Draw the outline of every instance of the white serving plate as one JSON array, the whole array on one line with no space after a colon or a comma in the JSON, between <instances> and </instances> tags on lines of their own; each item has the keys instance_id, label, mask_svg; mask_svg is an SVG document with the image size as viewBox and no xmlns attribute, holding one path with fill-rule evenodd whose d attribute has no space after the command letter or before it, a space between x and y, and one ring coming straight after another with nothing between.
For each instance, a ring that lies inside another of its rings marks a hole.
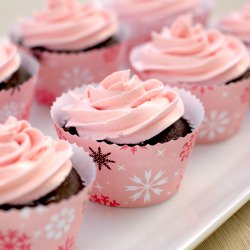
<instances>
[{"instance_id":1,"label":"white serving plate","mask_svg":"<svg viewBox=\"0 0 250 250\"><path fill-rule=\"evenodd\" d=\"M233 138L225 142L216 145L197 146L195 149L179 192L170 200L162 204L152 207L146 208L132 209L112 208L90 203L88 207L87 211L77 243L76 250L158 250L193 249L207 237L250 199L250 109L240 132ZM33 108L31 120L32 124L43 130L46 134L57 137L51 122L48 109L35 104Z\"/></svg>"}]
</instances>

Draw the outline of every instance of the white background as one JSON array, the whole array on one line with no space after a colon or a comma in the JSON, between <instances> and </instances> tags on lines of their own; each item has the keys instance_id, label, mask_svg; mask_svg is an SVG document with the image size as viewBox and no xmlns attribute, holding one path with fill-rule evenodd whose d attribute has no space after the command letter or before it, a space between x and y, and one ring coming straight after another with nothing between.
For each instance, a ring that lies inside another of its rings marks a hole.
<instances>
[{"instance_id":1,"label":"white background","mask_svg":"<svg viewBox=\"0 0 250 250\"><path fill-rule=\"evenodd\" d=\"M37 9L40 9L46 1L47 0L0 0L0 35L5 33L8 29L9 25L14 22L14 21L17 17L24 16L29 14L33 11ZM216 4L216 9L215 14L218 15L221 11L231 9L240 8L241 5L245 2L250 2L250 1L242 0L215 0Z\"/></svg>"}]
</instances>

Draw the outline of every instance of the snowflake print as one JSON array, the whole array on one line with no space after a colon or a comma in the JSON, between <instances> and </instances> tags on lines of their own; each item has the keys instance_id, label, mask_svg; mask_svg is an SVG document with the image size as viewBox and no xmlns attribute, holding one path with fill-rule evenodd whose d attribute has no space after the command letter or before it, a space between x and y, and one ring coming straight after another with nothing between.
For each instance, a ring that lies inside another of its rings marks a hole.
<instances>
[{"instance_id":1,"label":"snowflake print","mask_svg":"<svg viewBox=\"0 0 250 250\"><path fill-rule=\"evenodd\" d=\"M214 88L213 86L208 86L194 85L191 89L191 91L196 91L201 94L203 94L207 92L207 91L211 91L215 89Z\"/></svg>"},{"instance_id":2,"label":"snowflake print","mask_svg":"<svg viewBox=\"0 0 250 250\"><path fill-rule=\"evenodd\" d=\"M46 90L42 89L38 89L36 92L36 96L37 100L41 103L49 106L52 105L52 104L56 98L54 95Z\"/></svg>"},{"instance_id":3,"label":"snowflake print","mask_svg":"<svg viewBox=\"0 0 250 250\"><path fill-rule=\"evenodd\" d=\"M249 86L245 88L244 92L241 97L241 100L242 104L248 103L250 100L250 86Z\"/></svg>"},{"instance_id":4,"label":"snowflake print","mask_svg":"<svg viewBox=\"0 0 250 250\"><path fill-rule=\"evenodd\" d=\"M59 239L65 234L70 231L73 221L74 223L75 217L75 211L73 208L69 209L67 208L65 208L61 210L61 212L52 216L49 223L45 226L44 231L45 229L47 239L53 239L57 240Z\"/></svg>"},{"instance_id":5,"label":"snowflake print","mask_svg":"<svg viewBox=\"0 0 250 250\"><path fill-rule=\"evenodd\" d=\"M93 195L92 195L90 200L94 202L98 203L102 205L110 206L111 207L118 207L120 206L120 202L119 204L116 200L109 200L111 199L107 196L103 196L105 195L98 196L97 194Z\"/></svg>"},{"instance_id":6,"label":"snowflake print","mask_svg":"<svg viewBox=\"0 0 250 250\"><path fill-rule=\"evenodd\" d=\"M107 169L111 170L110 165L109 167L109 163L114 163L116 162L107 158L112 154L110 152L105 154L103 154L101 149L102 148L98 147L98 151L96 152L91 148L89 146L89 148L91 152L90 157L92 157L94 161L97 165L99 170L101 171L102 169L102 167L106 167Z\"/></svg>"},{"instance_id":7,"label":"snowflake print","mask_svg":"<svg viewBox=\"0 0 250 250\"><path fill-rule=\"evenodd\" d=\"M91 73L90 69L84 68L86 69L82 69L78 67L75 67L69 71L67 71L63 72L62 77L60 81L60 85L65 88L71 88L80 86L87 83L91 83L94 82L94 78L92 72Z\"/></svg>"},{"instance_id":8,"label":"snowflake print","mask_svg":"<svg viewBox=\"0 0 250 250\"><path fill-rule=\"evenodd\" d=\"M225 111L221 112L215 111L217 110L212 110L206 117L202 125L201 130L199 136L200 138L204 138L206 137L211 141L213 141L216 137L217 134L221 134L220 135L224 134L226 130L226 126L230 123L230 119L228 113Z\"/></svg>"},{"instance_id":9,"label":"snowflake print","mask_svg":"<svg viewBox=\"0 0 250 250\"><path fill-rule=\"evenodd\" d=\"M20 114L22 114L25 110L25 105L23 103L19 103L11 102L1 107L0 112L0 121L4 121L10 116L14 116L18 118Z\"/></svg>"},{"instance_id":10,"label":"snowflake print","mask_svg":"<svg viewBox=\"0 0 250 250\"><path fill-rule=\"evenodd\" d=\"M136 193L129 198L135 201L142 197L144 197L144 203L150 202L151 200L151 194L160 195L163 191L163 189L159 188L161 186L167 183L168 180L167 177L163 177L165 173L164 171L159 171L153 178L152 174L152 170L148 170L150 171L145 171L144 178L145 180L139 177L135 176L129 180L133 181L136 185L134 186L127 186L125 187L125 191L133 192L134 191Z\"/></svg>"},{"instance_id":11,"label":"snowflake print","mask_svg":"<svg viewBox=\"0 0 250 250\"><path fill-rule=\"evenodd\" d=\"M197 133L196 133L192 135L187 143L185 143L183 147L183 151L180 154L181 161L184 161L188 159L192 149L195 143L197 135Z\"/></svg>"},{"instance_id":12,"label":"snowflake print","mask_svg":"<svg viewBox=\"0 0 250 250\"><path fill-rule=\"evenodd\" d=\"M4 234L1 230L0 233L0 249L3 250L31 250L31 244L30 239L26 234L22 233L20 233L16 230L11 230L5 233Z\"/></svg>"},{"instance_id":13,"label":"snowflake print","mask_svg":"<svg viewBox=\"0 0 250 250\"><path fill-rule=\"evenodd\" d=\"M64 245L59 246L58 249L59 250L73 250L75 242L74 238L72 237L69 238L68 237Z\"/></svg>"},{"instance_id":14,"label":"snowflake print","mask_svg":"<svg viewBox=\"0 0 250 250\"><path fill-rule=\"evenodd\" d=\"M145 146L131 146L125 145L121 147L120 150L129 150L132 154L136 154L138 151L138 149L147 149L147 147Z\"/></svg>"}]
</instances>

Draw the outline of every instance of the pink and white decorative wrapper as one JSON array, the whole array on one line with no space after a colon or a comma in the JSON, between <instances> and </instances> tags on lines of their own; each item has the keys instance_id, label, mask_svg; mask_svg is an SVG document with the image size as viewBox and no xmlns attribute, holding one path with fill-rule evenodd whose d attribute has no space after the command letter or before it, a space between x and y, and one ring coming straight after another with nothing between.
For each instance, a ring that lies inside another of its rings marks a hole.
<instances>
[{"instance_id":1,"label":"pink and white decorative wrapper","mask_svg":"<svg viewBox=\"0 0 250 250\"><path fill-rule=\"evenodd\" d=\"M31 78L24 83L18 86L19 87L12 88L8 90L4 90L0 91L0 122L4 122L9 116L14 116L18 119L22 120L23 119L27 120L29 118L30 110L32 102L34 95L35 87L37 79L37 74L39 66L35 59L28 55L23 53L21 53L22 60L22 64L28 71L31 75Z\"/></svg>"},{"instance_id":2,"label":"pink and white decorative wrapper","mask_svg":"<svg viewBox=\"0 0 250 250\"><path fill-rule=\"evenodd\" d=\"M36 92L36 98L41 103L50 106L58 96L70 89L94 82L99 82L108 75L120 69L121 55L124 54L123 50L125 43L121 42L116 45L105 48L91 50L86 52L72 53L60 53L40 52L36 51L36 55L40 62L41 66L38 79L38 84Z\"/></svg>"},{"instance_id":3,"label":"pink and white decorative wrapper","mask_svg":"<svg viewBox=\"0 0 250 250\"><path fill-rule=\"evenodd\" d=\"M66 200L46 206L28 207L18 210L14 209L7 211L0 210L0 249L3 250L43 250L47 249L60 250L67 250L74 249L75 241L78 233L89 196L90 191L93 185L96 173L94 164L91 158L84 152L74 145L73 149L75 154L72 159L73 165L85 182L86 187L76 195Z\"/></svg>"},{"instance_id":4,"label":"pink and white decorative wrapper","mask_svg":"<svg viewBox=\"0 0 250 250\"><path fill-rule=\"evenodd\" d=\"M126 48L124 52L123 60L123 67L128 68L130 64L129 63L129 56L132 49L138 45L146 42L150 40L151 34L154 30L159 32L165 25L169 25L180 15L176 15L166 20L163 20L156 22L145 23L138 20L138 22L120 21L123 28L123 37L126 42ZM193 14L194 22L203 24L205 26L207 25L209 18L213 8L214 2L213 0L200 0L200 6L194 10Z\"/></svg>"},{"instance_id":5,"label":"pink and white decorative wrapper","mask_svg":"<svg viewBox=\"0 0 250 250\"><path fill-rule=\"evenodd\" d=\"M65 139L71 143L75 143L89 153L96 163L97 171L97 177L92 194L91 200L100 204L115 207L143 207L153 205L169 199L178 191L182 179L193 147L195 143L198 131L204 117L204 110L202 105L199 100L188 92L175 89L180 94L186 108L184 117L188 120L194 129L192 133L183 138L165 143L152 146L148 145L144 147L138 146L131 147L127 146L119 146L115 144L110 145L104 142L98 142L87 137L80 137L71 135L63 130L62 126L67 119L67 115L60 108L66 105L71 101L69 95L65 94L56 100L51 110L51 114L58 134L61 139ZM84 89L76 89L75 92L82 92Z\"/></svg>"},{"instance_id":6,"label":"pink and white decorative wrapper","mask_svg":"<svg viewBox=\"0 0 250 250\"><path fill-rule=\"evenodd\" d=\"M203 144L217 143L228 139L238 132L242 123L245 114L247 109L250 102L250 78L227 85L217 85L211 86L196 84L174 84L163 82L166 84L171 85L178 88L183 88L197 96L201 101L205 108L205 118L198 135L197 142ZM152 78L161 79L161 77L159 77L155 74L151 73L147 73L137 72L133 68L133 71L137 74L144 80Z\"/></svg>"}]
</instances>

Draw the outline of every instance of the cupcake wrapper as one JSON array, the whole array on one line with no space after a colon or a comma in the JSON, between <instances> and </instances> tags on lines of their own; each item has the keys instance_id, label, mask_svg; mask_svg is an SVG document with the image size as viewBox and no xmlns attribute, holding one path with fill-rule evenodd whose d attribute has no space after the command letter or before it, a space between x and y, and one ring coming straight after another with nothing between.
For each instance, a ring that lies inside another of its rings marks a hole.
<instances>
[{"instance_id":1,"label":"cupcake wrapper","mask_svg":"<svg viewBox=\"0 0 250 250\"><path fill-rule=\"evenodd\" d=\"M75 53L60 53L38 52L37 55L41 64L41 68L39 74L36 95L37 100L41 103L50 106L58 96L72 88L78 87L87 84L100 81L108 75L118 70L119 70L124 43L119 43L119 44L105 48L91 50L91 51Z\"/></svg>"},{"instance_id":2,"label":"cupcake wrapper","mask_svg":"<svg viewBox=\"0 0 250 250\"><path fill-rule=\"evenodd\" d=\"M95 176L95 167L93 162L89 156L77 147L74 145L73 150L74 148L75 155L72 160L74 166L78 172L85 181L86 188L73 197L63 201L46 206L39 206L32 208L27 207L20 210L13 209L9 211L0 211L0 250L9 250L8 245L14 244L12 250L27 250L34 249L38 250L53 249L74 249L75 241L80 227L87 202L89 198L89 194L92 187Z\"/></svg>"},{"instance_id":3,"label":"cupcake wrapper","mask_svg":"<svg viewBox=\"0 0 250 250\"><path fill-rule=\"evenodd\" d=\"M115 207L141 207L153 205L164 201L173 196L178 190L193 147L195 143L196 137L204 116L204 110L202 104L191 94L183 90L176 90L181 96L187 109L184 116L190 123L194 129L192 133L183 138L165 143L152 146L148 145L144 147L136 146L132 147L126 146L119 146L115 144L110 145L103 142L98 142L86 137L73 136L63 130L62 126L67 119L67 115L61 111L61 107L66 106L70 101L69 95L65 94L56 100L51 110L51 114L59 137L68 141L76 144L86 150L95 161L97 170L97 177L92 194L91 200L100 204ZM75 92L82 92L84 89L76 89Z\"/></svg>"},{"instance_id":4,"label":"cupcake wrapper","mask_svg":"<svg viewBox=\"0 0 250 250\"><path fill-rule=\"evenodd\" d=\"M183 88L191 92L199 98L204 105L205 109L205 118L200 130L197 140L197 143L205 144L216 143L223 141L235 135L240 128L242 122L250 101L250 78L245 80L244 80L229 84L230 85L210 86L194 84L171 84L171 85L179 88ZM137 72L140 77L145 80L152 78L161 78L156 75L145 73L141 73Z\"/></svg>"},{"instance_id":5,"label":"cupcake wrapper","mask_svg":"<svg viewBox=\"0 0 250 250\"><path fill-rule=\"evenodd\" d=\"M31 105L33 98L36 83L37 79L38 65L36 61L31 57L26 54L21 53L22 60L22 64L28 71L32 76L30 79L17 87L8 90L4 90L0 91L0 122L4 122L9 116L14 116L18 119L28 119L30 112Z\"/></svg>"}]
</instances>

